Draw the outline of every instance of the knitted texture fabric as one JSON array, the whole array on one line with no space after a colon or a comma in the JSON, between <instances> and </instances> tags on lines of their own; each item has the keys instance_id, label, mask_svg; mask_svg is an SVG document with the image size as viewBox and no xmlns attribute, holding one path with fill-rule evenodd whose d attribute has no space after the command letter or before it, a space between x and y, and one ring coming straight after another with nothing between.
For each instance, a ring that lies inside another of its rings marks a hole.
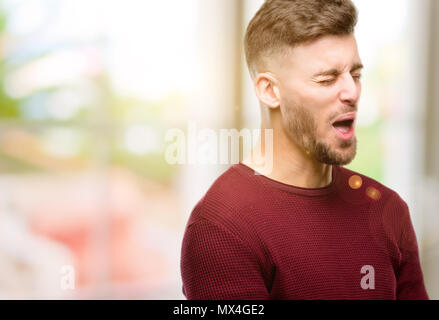
<instances>
[{"instance_id":1,"label":"knitted texture fabric","mask_svg":"<svg viewBox=\"0 0 439 320\"><path fill-rule=\"evenodd\" d=\"M332 182L327 187L314 189L301 188L282 183L256 173L250 168L241 163L232 166L217 179L193 210L187 224L183 240L181 256L181 272L183 283L183 292L188 299L400 299L428 299L419 259L417 242L407 205L397 193L372 179L339 166L332 166Z\"/></svg>"}]
</instances>

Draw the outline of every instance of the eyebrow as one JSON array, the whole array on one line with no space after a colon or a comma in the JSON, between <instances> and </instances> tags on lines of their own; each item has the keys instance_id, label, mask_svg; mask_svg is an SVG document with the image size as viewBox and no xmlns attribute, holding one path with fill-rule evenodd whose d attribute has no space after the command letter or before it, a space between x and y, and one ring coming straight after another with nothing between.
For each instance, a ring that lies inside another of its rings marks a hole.
<instances>
[{"instance_id":1,"label":"eyebrow","mask_svg":"<svg viewBox=\"0 0 439 320\"><path fill-rule=\"evenodd\" d=\"M334 68L332 69L321 71L313 75L315 76L312 77L327 76L334 76L339 74L341 72L337 69ZM360 63L355 63L352 67L350 71L351 72L359 70L363 68L364 66Z\"/></svg>"}]
</instances>

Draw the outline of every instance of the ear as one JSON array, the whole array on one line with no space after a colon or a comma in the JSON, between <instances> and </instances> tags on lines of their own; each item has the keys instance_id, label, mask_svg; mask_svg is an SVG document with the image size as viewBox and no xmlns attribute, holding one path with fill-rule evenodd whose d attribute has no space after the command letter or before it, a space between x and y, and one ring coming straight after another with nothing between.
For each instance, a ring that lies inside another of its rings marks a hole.
<instances>
[{"instance_id":1,"label":"ear","mask_svg":"<svg viewBox=\"0 0 439 320\"><path fill-rule=\"evenodd\" d=\"M255 91L258 98L262 103L270 108L278 108L280 105L280 94L279 89L277 85L277 81L271 74L267 73L260 73L255 76L254 83Z\"/></svg>"}]
</instances>

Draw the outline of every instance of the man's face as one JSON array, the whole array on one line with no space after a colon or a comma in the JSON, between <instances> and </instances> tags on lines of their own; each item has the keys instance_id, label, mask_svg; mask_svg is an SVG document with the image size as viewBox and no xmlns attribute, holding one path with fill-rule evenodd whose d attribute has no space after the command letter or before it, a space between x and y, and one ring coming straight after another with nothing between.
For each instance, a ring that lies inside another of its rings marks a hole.
<instances>
[{"instance_id":1,"label":"man's face","mask_svg":"<svg viewBox=\"0 0 439 320\"><path fill-rule=\"evenodd\" d=\"M293 48L283 59L282 64L277 72L279 82L280 106L284 128L291 139L308 154L320 162L335 165L345 165L352 161L356 153L356 139L354 129L357 107L361 90L360 78L362 65L358 52L356 41L353 35L346 36L326 36L312 42Z\"/></svg>"}]
</instances>

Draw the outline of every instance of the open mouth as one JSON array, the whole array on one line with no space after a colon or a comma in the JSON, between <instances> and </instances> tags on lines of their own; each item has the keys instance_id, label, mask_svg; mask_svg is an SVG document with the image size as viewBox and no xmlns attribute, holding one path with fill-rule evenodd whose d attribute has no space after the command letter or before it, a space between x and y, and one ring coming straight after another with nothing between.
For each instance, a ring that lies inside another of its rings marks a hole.
<instances>
[{"instance_id":1,"label":"open mouth","mask_svg":"<svg viewBox=\"0 0 439 320\"><path fill-rule=\"evenodd\" d=\"M351 116L347 117L343 117L346 118L338 121L335 121L332 125L338 137L344 140L348 140L352 138L354 135L354 120L355 120L354 116Z\"/></svg>"},{"instance_id":2,"label":"open mouth","mask_svg":"<svg viewBox=\"0 0 439 320\"><path fill-rule=\"evenodd\" d=\"M348 119L347 120L339 121L333 123L333 127L337 130L343 133L348 133L351 129L353 126L354 119Z\"/></svg>"}]
</instances>

